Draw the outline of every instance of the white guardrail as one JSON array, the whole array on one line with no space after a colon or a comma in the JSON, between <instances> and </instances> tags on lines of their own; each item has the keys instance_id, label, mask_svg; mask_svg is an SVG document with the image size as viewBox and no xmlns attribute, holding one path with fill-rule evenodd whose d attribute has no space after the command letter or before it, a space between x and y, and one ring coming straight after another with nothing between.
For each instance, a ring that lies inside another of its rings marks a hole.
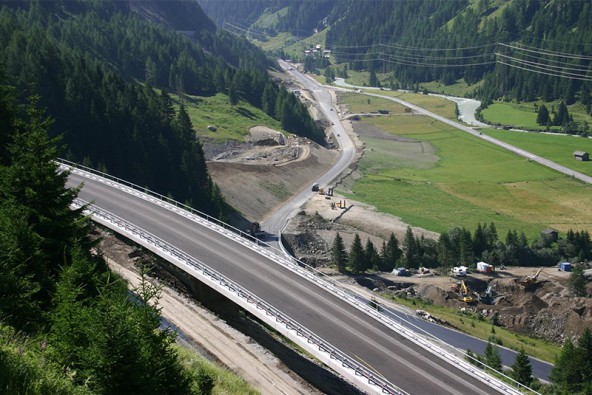
<instances>
[{"instance_id":1,"label":"white guardrail","mask_svg":"<svg viewBox=\"0 0 592 395\"><path fill-rule=\"evenodd\" d=\"M292 259L286 259L280 250L277 255L269 245L241 231L210 216L155 192L109 175L59 158L60 169L104 184L160 206L223 235L270 259L314 283L372 317L411 341L466 373L504 394L522 394L518 389L478 368L457 355L458 350L450 346L406 320L399 318L407 324L416 328L421 334L406 327L369 305L363 298L351 291L343 288L320 272L302 262ZM152 234L98 207L91 205L89 214L98 222L124 234L189 273L194 275L259 318L263 320L338 372L354 378L357 384L372 392L388 394L407 394L404 391L326 342L267 303L206 265ZM77 199L78 208L85 203ZM516 382L516 387L527 388Z\"/></svg>"}]
</instances>

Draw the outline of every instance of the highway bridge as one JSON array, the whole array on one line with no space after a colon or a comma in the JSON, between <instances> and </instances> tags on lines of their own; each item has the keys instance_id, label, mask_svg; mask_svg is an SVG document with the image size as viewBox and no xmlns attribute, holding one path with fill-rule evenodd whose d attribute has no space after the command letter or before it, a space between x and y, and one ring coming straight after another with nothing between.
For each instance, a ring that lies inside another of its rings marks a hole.
<instances>
[{"instance_id":1,"label":"highway bridge","mask_svg":"<svg viewBox=\"0 0 592 395\"><path fill-rule=\"evenodd\" d=\"M85 183L78 197L85 201L92 202L97 210L93 216L95 220L136 241L162 256L229 298L301 346L365 391L379 393L456 394L519 393L511 387L476 369L461 358L401 326L367 306L361 306L346 294L273 252L199 216L183 210L162 196L143 193L141 188L132 188L123 181L119 183L73 168L68 183L69 188Z\"/></svg>"}]
</instances>

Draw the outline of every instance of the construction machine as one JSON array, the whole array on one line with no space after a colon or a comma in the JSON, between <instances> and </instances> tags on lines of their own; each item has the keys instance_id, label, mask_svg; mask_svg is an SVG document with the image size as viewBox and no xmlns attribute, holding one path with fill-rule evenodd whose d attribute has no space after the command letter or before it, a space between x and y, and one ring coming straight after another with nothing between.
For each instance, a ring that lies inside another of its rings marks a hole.
<instances>
[{"instance_id":1,"label":"construction machine","mask_svg":"<svg viewBox=\"0 0 592 395\"><path fill-rule=\"evenodd\" d=\"M261 229L259 222L252 222L250 226L249 233L252 237L258 238L262 238L265 236L265 232Z\"/></svg>"},{"instance_id":2,"label":"construction machine","mask_svg":"<svg viewBox=\"0 0 592 395\"><path fill-rule=\"evenodd\" d=\"M525 287L526 288L527 288L533 285L537 282L538 277L542 270L543 269L539 269L534 275L530 275L523 278L519 280L519 283Z\"/></svg>"},{"instance_id":3,"label":"construction machine","mask_svg":"<svg viewBox=\"0 0 592 395\"><path fill-rule=\"evenodd\" d=\"M469 289L465 283L462 279L460 286L461 296L461 300L468 304L472 303L473 302L473 298L470 294L470 290Z\"/></svg>"},{"instance_id":4,"label":"construction machine","mask_svg":"<svg viewBox=\"0 0 592 395\"><path fill-rule=\"evenodd\" d=\"M493 292L492 287L493 286L489 285L486 290L484 294L480 298L481 302L487 304L492 304L493 302Z\"/></svg>"}]
</instances>

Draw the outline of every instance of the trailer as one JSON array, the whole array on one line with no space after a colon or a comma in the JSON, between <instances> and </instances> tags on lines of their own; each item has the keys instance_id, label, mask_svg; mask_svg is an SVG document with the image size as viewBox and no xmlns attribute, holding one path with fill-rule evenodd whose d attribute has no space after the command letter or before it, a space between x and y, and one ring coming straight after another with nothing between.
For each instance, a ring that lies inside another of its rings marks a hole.
<instances>
[{"instance_id":1,"label":"trailer","mask_svg":"<svg viewBox=\"0 0 592 395\"><path fill-rule=\"evenodd\" d=\"M477 262L477 271L483 273L491 273L495 271L495 269L493 265L480 261L482 262Z\"/></svg>"}]
</instances>

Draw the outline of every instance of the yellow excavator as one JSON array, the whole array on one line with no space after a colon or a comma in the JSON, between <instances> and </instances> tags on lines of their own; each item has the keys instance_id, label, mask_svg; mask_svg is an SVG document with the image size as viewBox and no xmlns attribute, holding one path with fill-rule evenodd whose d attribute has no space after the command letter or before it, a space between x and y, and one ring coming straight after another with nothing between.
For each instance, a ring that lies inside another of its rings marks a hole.
<instances>
[{"instance_id":1,"label":"yellow excavator","mask_svg":"<svg viewBox=\"0 0 592 395\"><path fill-rule=\"evenodd\" d=\"M461 300L468 304L472 303L473 301L473 297L471 296L468 288L464 281L465 280L462 280L460 285L461 295Z\"/></svg>"},{"instance_id":2,"label":"yellow excavator","mask_svg":"<svg viewBox=\"0 0 592 395\"><path fill-rule=\"evenodd\" d=\"M542 269L539 269L534 275L530 275L520 279L519 283L525 287L526 288L527 288L535 284L537 280L540 273L541 273Z\"/></svg>"}]
</instances>

